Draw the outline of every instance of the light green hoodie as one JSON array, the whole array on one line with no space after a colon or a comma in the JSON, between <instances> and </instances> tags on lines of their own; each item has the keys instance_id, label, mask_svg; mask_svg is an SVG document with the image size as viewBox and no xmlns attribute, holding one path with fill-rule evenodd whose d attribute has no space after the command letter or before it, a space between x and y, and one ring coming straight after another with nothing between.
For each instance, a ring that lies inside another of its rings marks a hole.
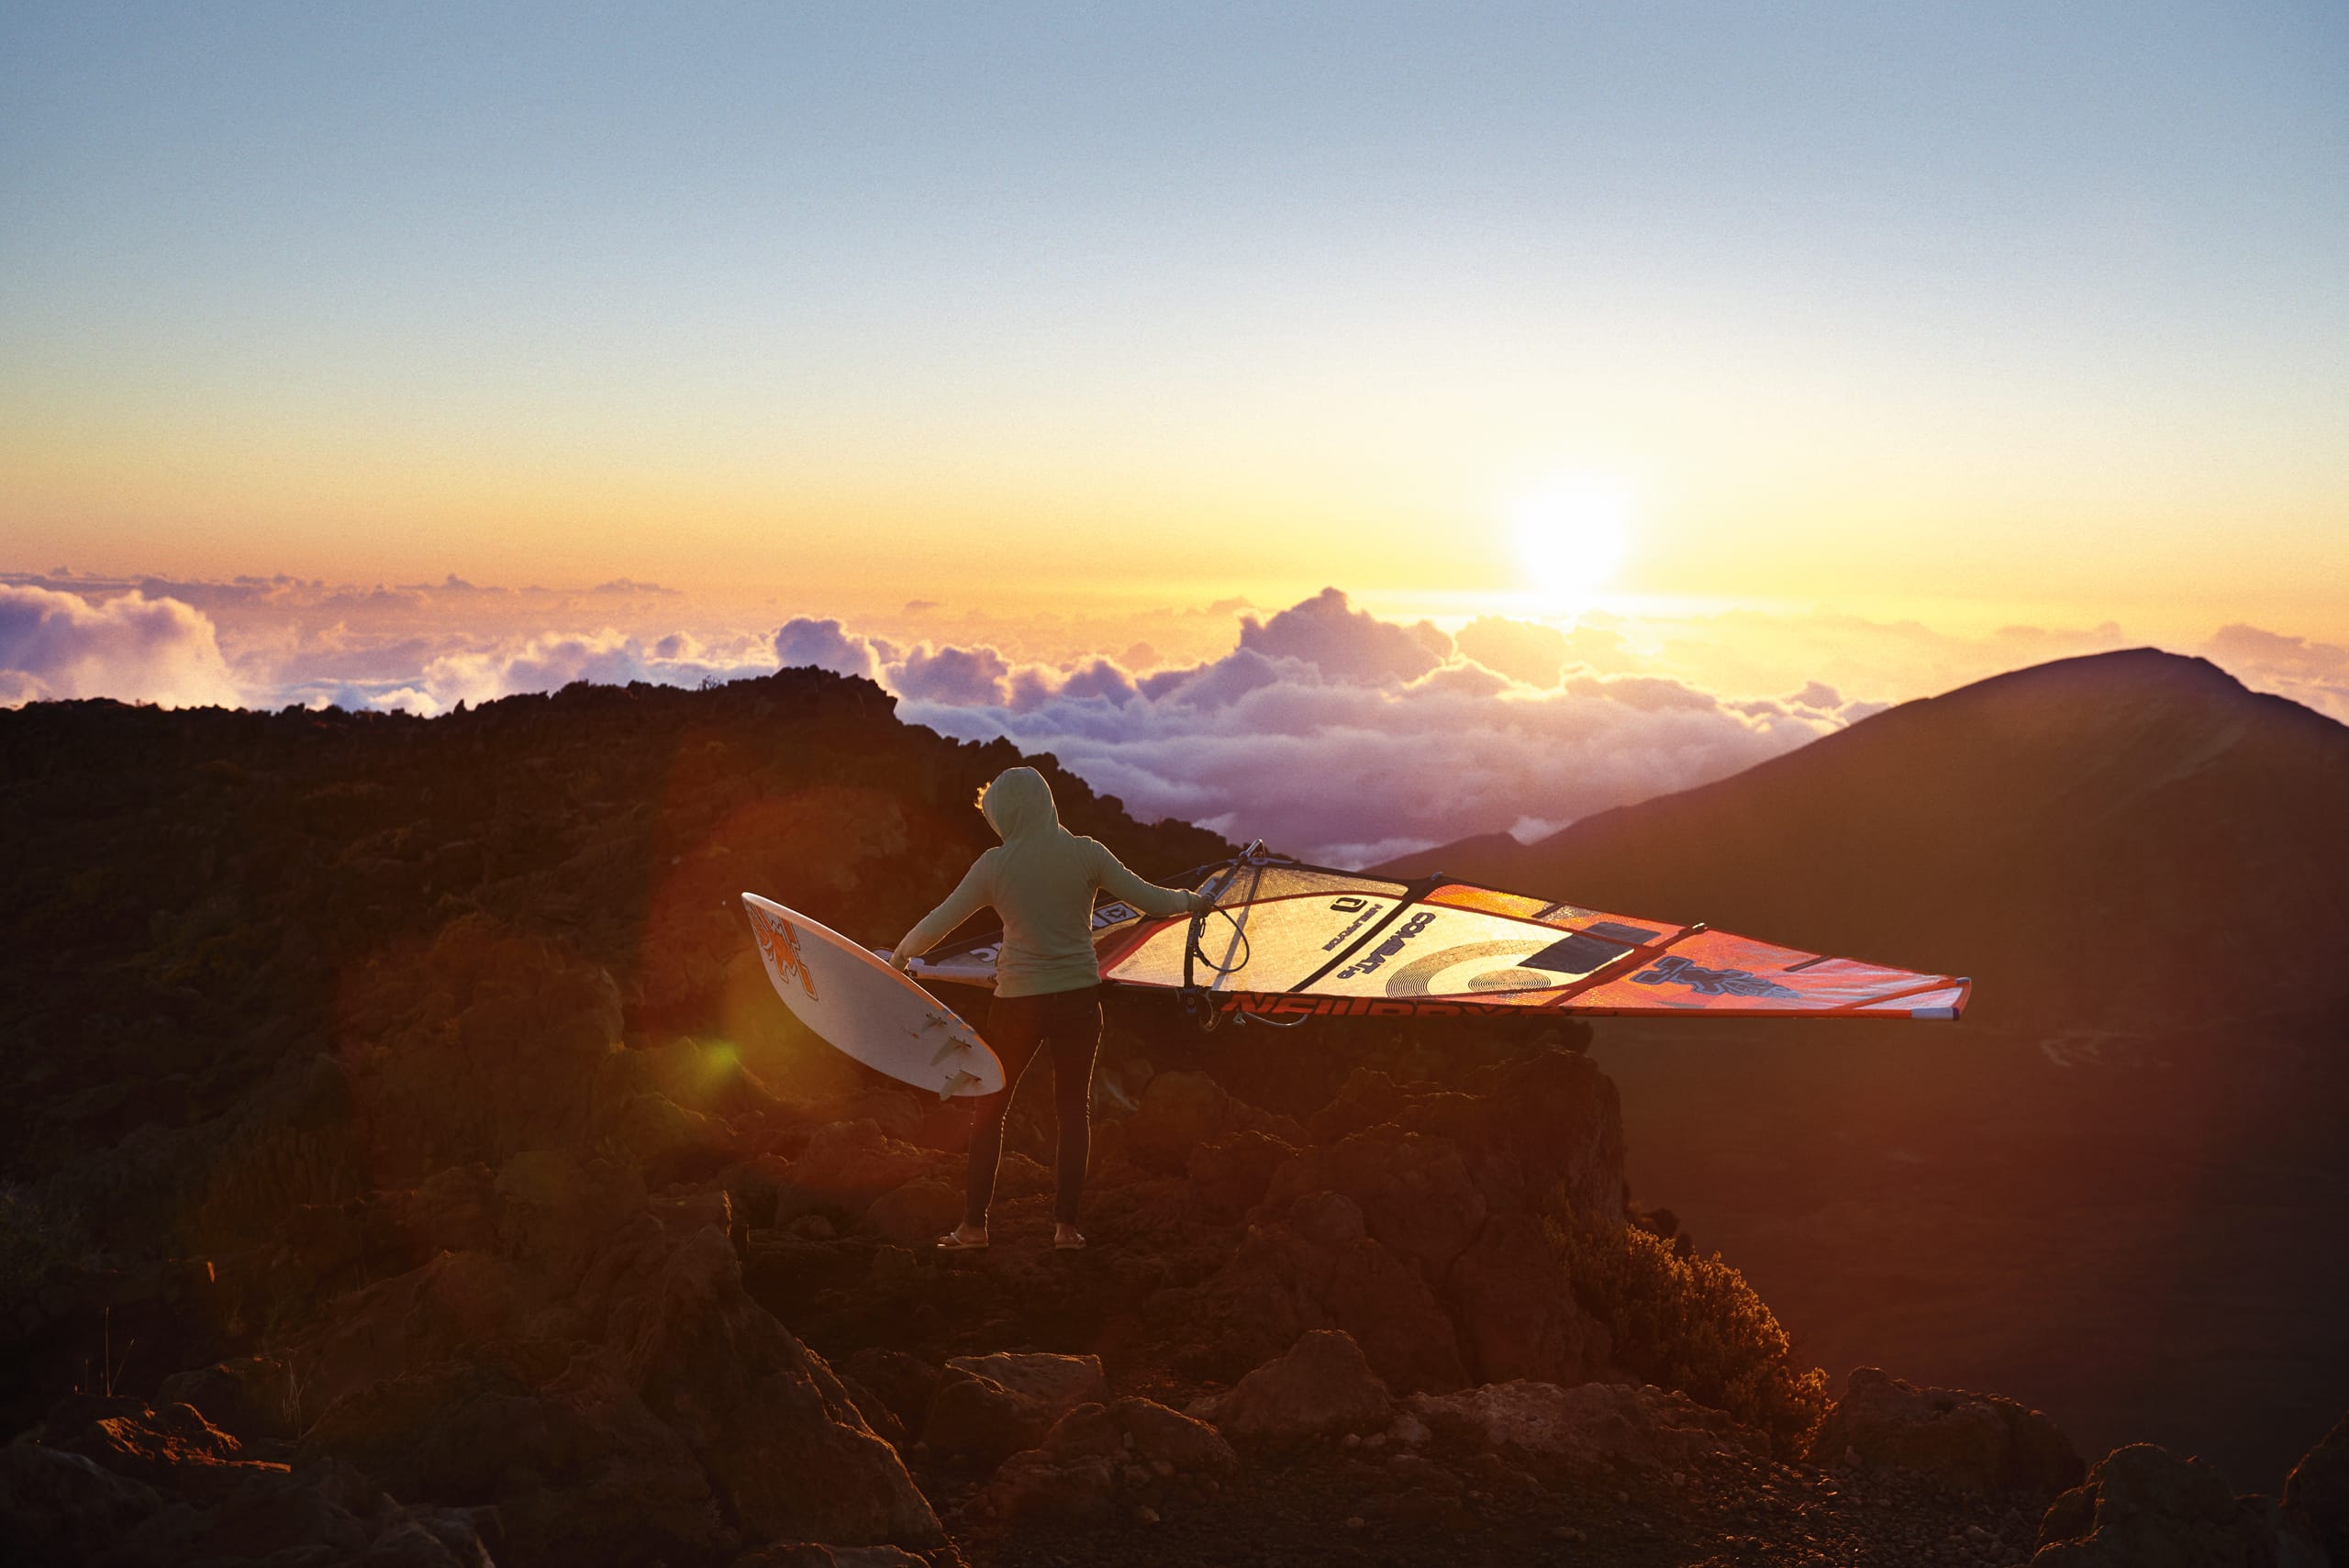
<instances>
[{"instance_id":1,"label":"light green hoodie","mask_svg":"<svg viewBox=\"0 0 2349 1568\"><path fill-rule=\"evenodd\" d=\"M1021 996L1073 990L1097 984L1100 978L1090 929L1095 889L1099 889L1149 915L1170 916L1195 910L1199 895L1147 883L1123 865L1104 844L1062 828L1048 782L1034 769L1019 765L1003 772L981 795L978 806L1003 843L982 853L952 894L910 930L894 951L903 959L920 955L981 906L992 905L1004 922L1004 935L996 962L997 996Z\"/></svg>"}]
</instances>

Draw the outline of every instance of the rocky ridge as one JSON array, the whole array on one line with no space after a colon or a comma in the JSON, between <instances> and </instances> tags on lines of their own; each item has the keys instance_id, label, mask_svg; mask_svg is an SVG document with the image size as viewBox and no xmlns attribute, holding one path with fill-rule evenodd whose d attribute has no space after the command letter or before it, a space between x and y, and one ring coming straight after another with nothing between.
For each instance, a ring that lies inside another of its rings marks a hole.
<instances>
[{"instance_id":1,"label":"rocky ridge","mask_svg":"<svg viewBox=\"0 0 2349 1568\"><path fill-rule=\"evenodd\" d=\"M2059 1433L2010 1403L1861 1376L1831 1410L1758 1299L1626 1199L1620 1106L1577 1038L1363 1027L1279 1039L1188 1035L1143 1003L1119 1008L1104 1051L1085 1252L1049 1249L1048 1100L1015 1109L991 1251L941 1258L924 1244L955 1212L968 1112L852 1072L788 1026L732 921L739 886L774 886L852 931L909 921L980 844L969 794L1011 757L904 729L863 684L793 672L712 693L577 689L442 720L160 713L87 704L2 716L12 885L8 1229L0 1233L15 1440L0 1451L0 1547L23 1561L811 1565L1060 1562L2021 1562L2123 1528L2124 1498L2167 1496L2117 1454L2083 1479ZM2318 1540L2339 1527L2337 1457L2319 1451L2296 1500L2237 1507L2219 1544ZM1189 828L1145 828L1056 775L1071 820L1161 875L1216 848ZM2189 1499L2143 1528L2203 1528L2217 1504Z\"/></svg>"}]
</instances>

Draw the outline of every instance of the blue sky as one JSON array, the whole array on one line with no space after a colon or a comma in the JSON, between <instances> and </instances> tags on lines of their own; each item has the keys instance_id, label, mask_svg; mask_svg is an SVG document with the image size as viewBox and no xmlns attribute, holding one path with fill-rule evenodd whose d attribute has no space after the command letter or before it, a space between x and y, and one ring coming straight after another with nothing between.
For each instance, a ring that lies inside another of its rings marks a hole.
<instances>
[{"instance_id":1,"label":"blue sky","mask_svg":"<svg viewBox=\"0 0 2349 1568\"><path fill-rule=\"evenodd\" d=\"M1 503L33 569L69 547L98 569L713 581L747 539L842 529L902 554L982 530L1039 558L1109 519L1162 572L1259 554L1275 594L1344 575L1361 591L1506 582L1507 552L1474 535L1508 491L1559 467L1622 473L1656 497L1625 587L1723 595L1802 592L1790 552L1841 601L1970 555L1963 596L2036 573L2065 605L2228 596L2220 609L2327 628L2308 565L2347 571L2342 364L2349 361L2349 13L2332 6L17 6L0 19ZM864 592L870 560L817 550L802 565L830 594Z\"/></svg>"}]
</instances>

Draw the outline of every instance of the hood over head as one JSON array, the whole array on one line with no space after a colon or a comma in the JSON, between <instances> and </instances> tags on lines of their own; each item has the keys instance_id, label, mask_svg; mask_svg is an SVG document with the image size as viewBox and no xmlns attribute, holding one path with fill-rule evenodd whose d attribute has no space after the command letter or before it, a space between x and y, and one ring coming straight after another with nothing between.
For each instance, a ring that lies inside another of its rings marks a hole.
<instances>
[{"instance_id":1,"label":"hood over head","mask_svg":"<svg viewBox=\"0 0 2349 1568\"><path fill-rule=\"evenodd\" d=\"M1033 768L1022 765L1008 769L982 792L978 806L991 827L1008 843L1014 840L1052 830L1058 827L1057 808L1047 780Z\"/></svg>"}]
</instances>

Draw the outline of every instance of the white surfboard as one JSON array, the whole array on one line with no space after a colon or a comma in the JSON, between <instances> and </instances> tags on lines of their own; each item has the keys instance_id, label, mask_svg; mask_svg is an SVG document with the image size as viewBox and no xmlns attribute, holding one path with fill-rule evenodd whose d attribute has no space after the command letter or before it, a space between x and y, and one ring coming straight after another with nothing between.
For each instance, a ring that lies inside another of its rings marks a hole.
<instances>
[{"instance_id":1,"label":"white surfboard","mask_svg":"<svg viewBox=\"0 0 2349 1568\"><path fill-rule=\"evenodd\" d=\"M798 1019L836 1050L885 1074L947 1097L987 1095L1003 1088L1004 1073L999 1060L968 1023L873 952L789 907L746 891L742 894L763 965L777 994Z\"/></svg>"}]
</instances>

